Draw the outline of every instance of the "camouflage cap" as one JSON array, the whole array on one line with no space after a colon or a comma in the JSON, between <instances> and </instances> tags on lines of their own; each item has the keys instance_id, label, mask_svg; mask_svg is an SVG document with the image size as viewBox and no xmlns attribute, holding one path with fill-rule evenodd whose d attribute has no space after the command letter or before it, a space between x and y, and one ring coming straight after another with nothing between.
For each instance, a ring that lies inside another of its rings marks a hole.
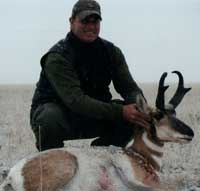
<instances>
[{"instance_id":1,"label":"camouflage cap","mask_svg":"<svg viewBox=\"0 0 200 191\"><path fill-rule=\"evenodd\" d=\"M97 15L100 19L101 20L102 20L101 15L101 9L99 4L94 0L78 0L74 6L72 10L72 17L80 16L78 17L82 20L86 18L87 16L92 15Z\"/></svg>"}]
</instances>

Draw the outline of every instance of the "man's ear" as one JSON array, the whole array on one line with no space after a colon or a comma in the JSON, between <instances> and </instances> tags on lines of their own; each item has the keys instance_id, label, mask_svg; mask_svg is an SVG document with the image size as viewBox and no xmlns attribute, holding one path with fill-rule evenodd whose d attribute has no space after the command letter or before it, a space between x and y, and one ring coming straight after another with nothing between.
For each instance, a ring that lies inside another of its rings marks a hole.
<instances>
[{"instance_id":1,"label":"man's ear","mask_svg":"<svg viewBox=\"0 0 200 191\"><path fill-rule=\"evenodd\" d=\"M148 114L149 113L149 109L147 108L149 108L147 103L145 99L142 94L138 94L136 98L136 104L140 111L141 112Z\"/></svg>"},{"instance_id":2,"label":"man's ear","mask_svg":"<svg viewBox=\"0 0 200 191\"><path fill-rule=\"evenodd\" d=\"M70 24L74 23L73 22L73 18L71 16L69 19Z\"/></svg>"},{"instance_id":3,"label":"man's ear","mask_svg":"<svg viewBox=\"0 0 200 191\"><path fill-rule=\"evenodd\" d=\"M69 19L70 25L70 29L73 30L73 28L74 24L73 26L75 18L71 17Z\"/></svg>"}]
</instances>

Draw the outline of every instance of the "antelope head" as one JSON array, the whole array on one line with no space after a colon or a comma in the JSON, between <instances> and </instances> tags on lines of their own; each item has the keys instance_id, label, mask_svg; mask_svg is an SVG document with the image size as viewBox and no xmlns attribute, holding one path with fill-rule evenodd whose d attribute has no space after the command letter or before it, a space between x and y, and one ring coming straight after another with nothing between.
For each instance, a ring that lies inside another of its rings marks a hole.
<instances>
[{"instance_id":1,"label":"antelope head","mask_svg":"<svg viewBox=\"0 0 200 191\"><path fill-rule=\"evenodd\" d=\"M178 71L174 71L171 73L174 73L178 75L179 81L177 89L175 93L171 99L170 100L168 104L165 104L165 95L164 97L165 92L169 86L165 86L164 83L167 73L163 73L160 79L159 83L158 92L156 100L156 110L151 113L152 117L152 121L153 127L150 128L151 133L150 133L152 137L160 142L174 142L185 143L191 141L194 135L193 130L187 125L179 119L176 117L176 113L175 109L180 103L185 95L191 88L185 88L184 86L184 82L182 74Z\"/></svg>"},{"instance_id":2,"label":"antelope head","mask_svg":"<svg viewBox=\"0 0 200 191\"><path fill-rule=\"evenodd\" d=\"M172 72L178 75L179 79L178 87L174 95L170 100L168 104L165 104L165 95L164 97L165 92L169 86L164 86L164 81L168 73L163 73L160 79L156 101L156 108L149 108L143 98L139 97L137 99L137 105L139 109L143 112L147 113L151 118L150 128L146 129L142 128L138 126L134 129L134 139L133 143L130 142L126 147L128 151L136 151L149 160L152 165L155 169L159 170L161 165L161 159L163 155L164 147L163 147L165 142L170 142L187 143L191 141L194 135L193 130L187 125L182 121L176 117L176 112L175 110L185 95L191 88L185 88L182 74L177 71Z\"/></svg>"}]
</instances>

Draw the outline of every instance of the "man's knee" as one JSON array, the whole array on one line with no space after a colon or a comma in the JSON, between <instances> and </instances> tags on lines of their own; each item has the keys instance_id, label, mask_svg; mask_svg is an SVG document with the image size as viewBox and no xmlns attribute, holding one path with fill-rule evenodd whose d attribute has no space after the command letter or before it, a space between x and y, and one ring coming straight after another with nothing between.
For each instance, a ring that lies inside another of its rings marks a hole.
<instances>
[{"instance_id":1,"label":"man's knee","mask_svg":"<svg viewBox=\"0 0 200 191\"><path fill-rule=\"evenodd\" d=\"M52 103L48 103L38 107L35 111L32 117L31 122L32 129L35 134L36 138L36 145L38 149L40 143L40 147L42 147L41 150L45 150L49 148L62 147L63 145L63 141L67 135L67 132L65 127L67 126L66 119L64 119L64 115L65 115L62 110L58 105Z\"/></svg>"},{"instance_id":2,"label":"man's knee","mask_svg":"<svg viewBox=\"0 0 200 191\"><path fill-rule=\"evenodd\" d=\"M52 103L48 103L43 105L42 105L40 109L39 113L34 120L34 122L40 124L42 126L48 126L48 127L50 126L55 127L58 123L62 121L61 119L62 119L64 114L63 113L61 109L58 105ZM33 117L34 119L34 116Z\"/></svg>"}]
</instances>

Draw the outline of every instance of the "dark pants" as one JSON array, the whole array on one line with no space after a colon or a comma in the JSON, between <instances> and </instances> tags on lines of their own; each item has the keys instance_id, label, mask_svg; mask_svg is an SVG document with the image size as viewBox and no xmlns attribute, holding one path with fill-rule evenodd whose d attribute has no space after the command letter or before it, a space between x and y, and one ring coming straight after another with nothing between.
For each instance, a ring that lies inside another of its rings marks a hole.
<instances>
[{"instance_id":1,"label":"dark pants","mask_svg":"<svg viewBox=\"0 0 200 191\"><path fill-rule=\"evenodd\" d=\"M36 110L31 114L31 126L36 138L36 146L38 150L46 150L52 148L59 148L64 146L63 140L67 140L80 139L100 137L92 141L91 145L96 146L105 146L112 145L124 147L131 139L133 135L133 126L132 128L124 122L118 123L120 122L114 122L103 120L97 120L84 118L65 110L64 108L57 104L53 103L45 103L45 104L38 106Z\"/></svg>"}]
</instances>

